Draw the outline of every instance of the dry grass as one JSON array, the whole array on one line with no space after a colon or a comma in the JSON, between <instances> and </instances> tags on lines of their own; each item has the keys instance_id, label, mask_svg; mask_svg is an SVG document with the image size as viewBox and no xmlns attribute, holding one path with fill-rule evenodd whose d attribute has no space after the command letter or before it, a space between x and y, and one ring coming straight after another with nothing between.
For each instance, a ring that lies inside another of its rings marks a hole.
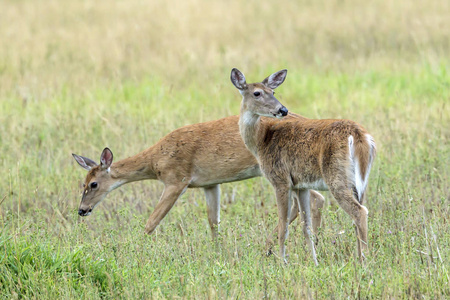
<instances>
[{"instance_id":1,"label":"dry grass","mask_svg":"<svg viewBox=\"0 0 450 300\"><path fill-rule=\"evenodd\" d=\"M223 83L231 66L238 66L244 70L260 70L258 75L276 68L285 67L298 71L308 68L314 70L354 70L413 67L422 63L434 63L447 60L450 49L450 4L446 1L372 1L362 4L357 1L305 1L269 3L258 1L154 1L82 1L5 1L1 2L0 34L3 38L0 50L0 83L2 95L16 93L24 97L44 98L68 87L72 93L89 91L93 85L119 84L125 81L140 81L144 78L155 76L175 85L205 82L209 85Z\"/></svg>"}]
</instances>

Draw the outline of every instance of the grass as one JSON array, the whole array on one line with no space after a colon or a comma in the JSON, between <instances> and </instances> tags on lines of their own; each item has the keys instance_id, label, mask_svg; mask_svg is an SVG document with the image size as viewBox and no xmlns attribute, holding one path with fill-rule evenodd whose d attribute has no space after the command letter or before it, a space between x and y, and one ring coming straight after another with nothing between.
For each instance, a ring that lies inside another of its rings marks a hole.
<instances>
[{"instance_id":1,"label":"grass","mask_svg":"<svg viewBox=\"0 0 450 300\"><path fill-rule=\"evenodd\" d=\"M445 299L450 297L449 162L450 86L449 6L444 0L422 3L406 1L373 1L363 6L353 1L333 1L262 3L254 1L214 3L196 0L169 3L131 1L71 2L1 1L0 44L0 208L0 298L87 298L381 298ZM229 81L230 68L237 67L253 82L285 67L289 69L288 78L276 94L291 111L313 118L348 118L363 124L374 136L380 151L371 174L368 198L370 255L364 266L356 262L354 230L347 215L334 204L329 193L318 244L319 267L315 267L304 244L300 224L293 224L288 241L289 265L283 265L275 256L265 257L265 243L277 219L273 190L264 178L222 185L222 220L218 248L211 240L202 190L189 190L177 203L152 236L143 235L145 222L155 205L163 188L160 183L147 181L126 185L108 196L87 219L76 215L85 171L77 166L70 154L74 152L97 160L105 145L112 149L117 159L128 157L156 142L160 137L183 125L221 118L238 112L240 98Z\"/></svg>"}]
</instances>

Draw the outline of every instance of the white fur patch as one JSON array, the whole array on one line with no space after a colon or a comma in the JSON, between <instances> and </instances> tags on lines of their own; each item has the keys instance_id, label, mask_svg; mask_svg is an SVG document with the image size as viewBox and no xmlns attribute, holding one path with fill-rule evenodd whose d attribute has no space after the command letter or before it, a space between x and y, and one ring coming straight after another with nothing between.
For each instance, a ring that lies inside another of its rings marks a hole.
<instances>
[{"instance_id":1,"label":"white fur patch","mask_svg":"<svg viewBox=\"0 0 450 300\"><path fill-rule=\"evenodd\" d=\"M350 183L351 185L355 185L355 171L354 167L355 163L354 158L354 148L353 143L354 141L353 136L350 135L348 138L349 152L350 167L348 171L348 178L350 179Z\"/></svg>"},{"instance_id":2,"label":"white fur patch","mask_svg":"<svg viewBox=\"0 0 450 300\"><path fill-rule=\"evenodd\" d=\"M352 165L350 172L351 173L350 178L353 178L354 182L354 185L357 191L358 195L358 199L361 199L363 191L364 191L364 183L361 174L360 169L359 162L357 157L355 157L354 140L353 136L350 135L348 138L349 148L349 156L351 163L351 167Z\"/></svg>"},{"instance_id":3,"label":"white fur patch","mask_svg":"<svg viewBox=\"0 0 450 300\"><path fill-rule=\"evenodd\" d=\"M364 192L366 184L363 179L361 174L359 162L357 157L354 157L355 178L355 186L358 193L358 199L361 199L362 197L363 192Z\"/></svg>"},{"instance_id":4,"label":"white fur patch","mask_svg":"<svg viewBox=\"0 0 450 300\"><path fill-rule=\"evenodd\" d=\"M110 186L108 190L108 193L124 184L126 182L123 180L119 180L117 181Z\"/></svg>"},{"instance_id":5,"label":"white fur patch","mask_svg":"<svg viewBox=\"0 0 450 300\"><path fill-rule=\"evenodd\" d=\"M368 167L367 168L364 180L364 184L363 186L364 190L366 189L368 182L369 176L374 158L374 152L376 149L376 145L374 140L372 136L368 134L366 134L366 138L370 148L369 157Z\"/></svg>"},{"instance_id":6,"label":"white fur patch","mask_svg":"<svg viewBox=\"0 0 450 300\"><path fill-rule=\"evenodd\" d=\"M295 186L296 189L311 189L323 191L328 191L329 189L323 179L319 179L319 180L313 182L307 183L309 182L303 182Z\"/></svg>"},{"instance_id":7,"label":"white fur patch","mask_svg":"<svg viewBox=\"0 0 450 300\"><path fill-rule=\"evenodd\" d=\"M365 210L367 216L369 213L369 212L367 208L368 207L366 207L363 205L360 206Z\"/></svg>"},{"instance_id":8,"label":"white fur patch","mask_svg":"<svg viewBox=\"0 0 450 300\"><path fill-rule=\"evenodd\" d=\"M350 135L348 138L349 151L350 159L353 163L354 151L353 143L354 139L353 141L353 136Z\"/></svg>"},{"instance_id":9,"label":"white fur patch","mask_svg":"<svg viewBox=\"0 0 450 300\"><path fill-rule=\"evenodd\" d=\"M369 175L370 174L371 166L373 161L374 151L376 148L375 143L373 137L366 133L366 139L369 145L370 150L369 159L367 170L365 170L365 175L363 179L361 172L358 158L354 154L355 151L353 141L353 136L348 136L349 148L349 155L351 163L353 167L354 177L354 184L357 191L359 200L361 200L363 194L367 187Z\"/></svg>"},{"instance_id":10,"label":"white fur patch","mask_svg":"<svg viewBox=\"0 0 450 300\"><path fill-rule=\"evenodd\" d=\"M246 111L242 116L243 123L246 125L252 125L254 122L254 118L255 120L254 114L249 111Z\"/></svg>"},{"instance_id":11,"label":"white fur patch","mask_svg":"<svg viewBox=\"0 0 450 300\"><path fill-rule=\"evenodd\" d=\"M371 152L376 149L376 145L374 140L372 136L370 134L366 134L366 138L371 149ZM371 155L373 155L372 152Z\"/></svg>"}]
</instances>

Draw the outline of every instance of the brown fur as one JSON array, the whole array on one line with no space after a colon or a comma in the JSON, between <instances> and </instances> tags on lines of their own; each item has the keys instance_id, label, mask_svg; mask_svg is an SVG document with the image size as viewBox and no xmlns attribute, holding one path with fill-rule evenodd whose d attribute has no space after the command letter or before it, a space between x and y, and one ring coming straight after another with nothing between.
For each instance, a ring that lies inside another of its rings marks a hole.
<instances>
[{"instance_id":1,"label":"brown fur","mask_svg":"<svg viewBox=\"0 0 450 300\"><path fill-rule=\"evenodd\" d=\"M204 188L208 207L208 218L214 237L219 223L220 203L219 184L247 179L262 175L259 166L253 155L247 150L240 137L238 125L239 116L231 116L219 120L185 126L174 131L165 136L153 146L131 157L116 162L111 165L109 171L100 165L92 167L85 178L85 190L80 206L80 211L91 211L111 191L119 185L134 181L150 179L156 179L164 183L165 189L146 225L146 233L152 233L156 227L172 207L181 194L188 188ZM317 217L313 227L319 227L321 218L320 210L323 206L324 198L318 193L311 190L311 196L317 204L313 212ZM92 182L98 182L98 188L94 190L89 187ZM298 210L296 205L292 217L290 221L296 218ZM287 121L291 118L302 118L298 116L293 115L285 120Z\"/></svg>"},{"instance_id":2,"label":"brown fur","mask_svg":"<svg viewBox=\"0 0 450 300\"><path fill-rule=\"evenodd\" d=\"M302 117L283 119L282 121L274 119L262 119L261 116L267 116L280 117L284 107L273 95L273 89L282 83L286 74L285 70L275 73L264 80L265 86L261 83L247 84L244 75L234 68L231 77L232 82L240 91L243 96L239 122L241 135L247 148L257 157L263 173L273 185L276 193L279 213L279 220L278 231L281 257L285 255L285 241L288 231L289 212L292 205L290 193L298 193L302 210L305 215L304 231L308 244L311 248L314 259L317 265L314 247L310 237L311 218L308 212L310 207L308 195L303 192L311 188L320 189L326 189L325 185L321 188L322 182L327 186L339 204L355 221L362 245L358 242L359 255L363 256L362 250L367 250L367 211L355 197L353 191L355 186L353 162L350 157L349 136L353 136L354 156L359 162L363 179L373 159L375 151L367 141L366 135L367 131L358 124L349 120L315 120Z\"/></svg>"}]
</instances>

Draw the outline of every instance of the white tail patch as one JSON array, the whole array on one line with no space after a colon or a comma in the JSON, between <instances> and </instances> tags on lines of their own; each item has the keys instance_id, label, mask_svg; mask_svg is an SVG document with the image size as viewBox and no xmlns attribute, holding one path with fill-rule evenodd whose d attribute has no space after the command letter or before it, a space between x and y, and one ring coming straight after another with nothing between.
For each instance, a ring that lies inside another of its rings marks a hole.
<instances>
[{"instance_id":1,"label":"white tail patch","mask_svg":"<svg viewBox=\"0 0 450 300\"><path fill-rule=\"evenodd\" d=\"M371 166L372 162L373 162L374 156L376 150L376 146L375 142L373 138L370 134L366 134L366 138L368 143L370 147L370 161L369 166ZM369 168L370 171L370 167Z\"/></svg>"},{"instance_id":2,"label":"white tail patch","mask_svg":"<svg viewBox=\"0 0 450 300\"><path fill-rule=\"evenodd\" d=\"M363 193L364 193L367 187L370 172L376 148L375 143L373 137L366 133L366 140L369 146L369 160L367 168L364 173L366 174L363 178L358 157L355 155L354 140L352 135L348 137L349 152L349 156L351 164L351 174L353 175L355 188L358 195L358 201L361 201Z\"/></svg>"},{"instance_id":3,"label":"white tail patch","mask_svg":"<svg viewBox=\"0 0 450 300\"><path fill-rule=\"evenodd\" d=\"M359 164L357 159L355 156L354 139L352 135L351 134L348 138L349 154L350 165L348 177L349 178L352 185L356 188L358 195L358 202L360 198L361 200L362 192L360 192L361 182L361 178Z\"/></svg>"},{"instance_id":4,"label":"white tail patch","mask_svg":"<svg viewBox=\"0 0 450 300\"><path fill-rule=\"evenodd\" d=\"M363 183L364 183L363 188L364 188L363 193L367 187L369 176L374 158L375 156L376 149L376 145L374 140L372 136L369 134L365 134L369 147L369 160L366 172L365 173L365 177Z\"/></svg>"}]
</instances>

